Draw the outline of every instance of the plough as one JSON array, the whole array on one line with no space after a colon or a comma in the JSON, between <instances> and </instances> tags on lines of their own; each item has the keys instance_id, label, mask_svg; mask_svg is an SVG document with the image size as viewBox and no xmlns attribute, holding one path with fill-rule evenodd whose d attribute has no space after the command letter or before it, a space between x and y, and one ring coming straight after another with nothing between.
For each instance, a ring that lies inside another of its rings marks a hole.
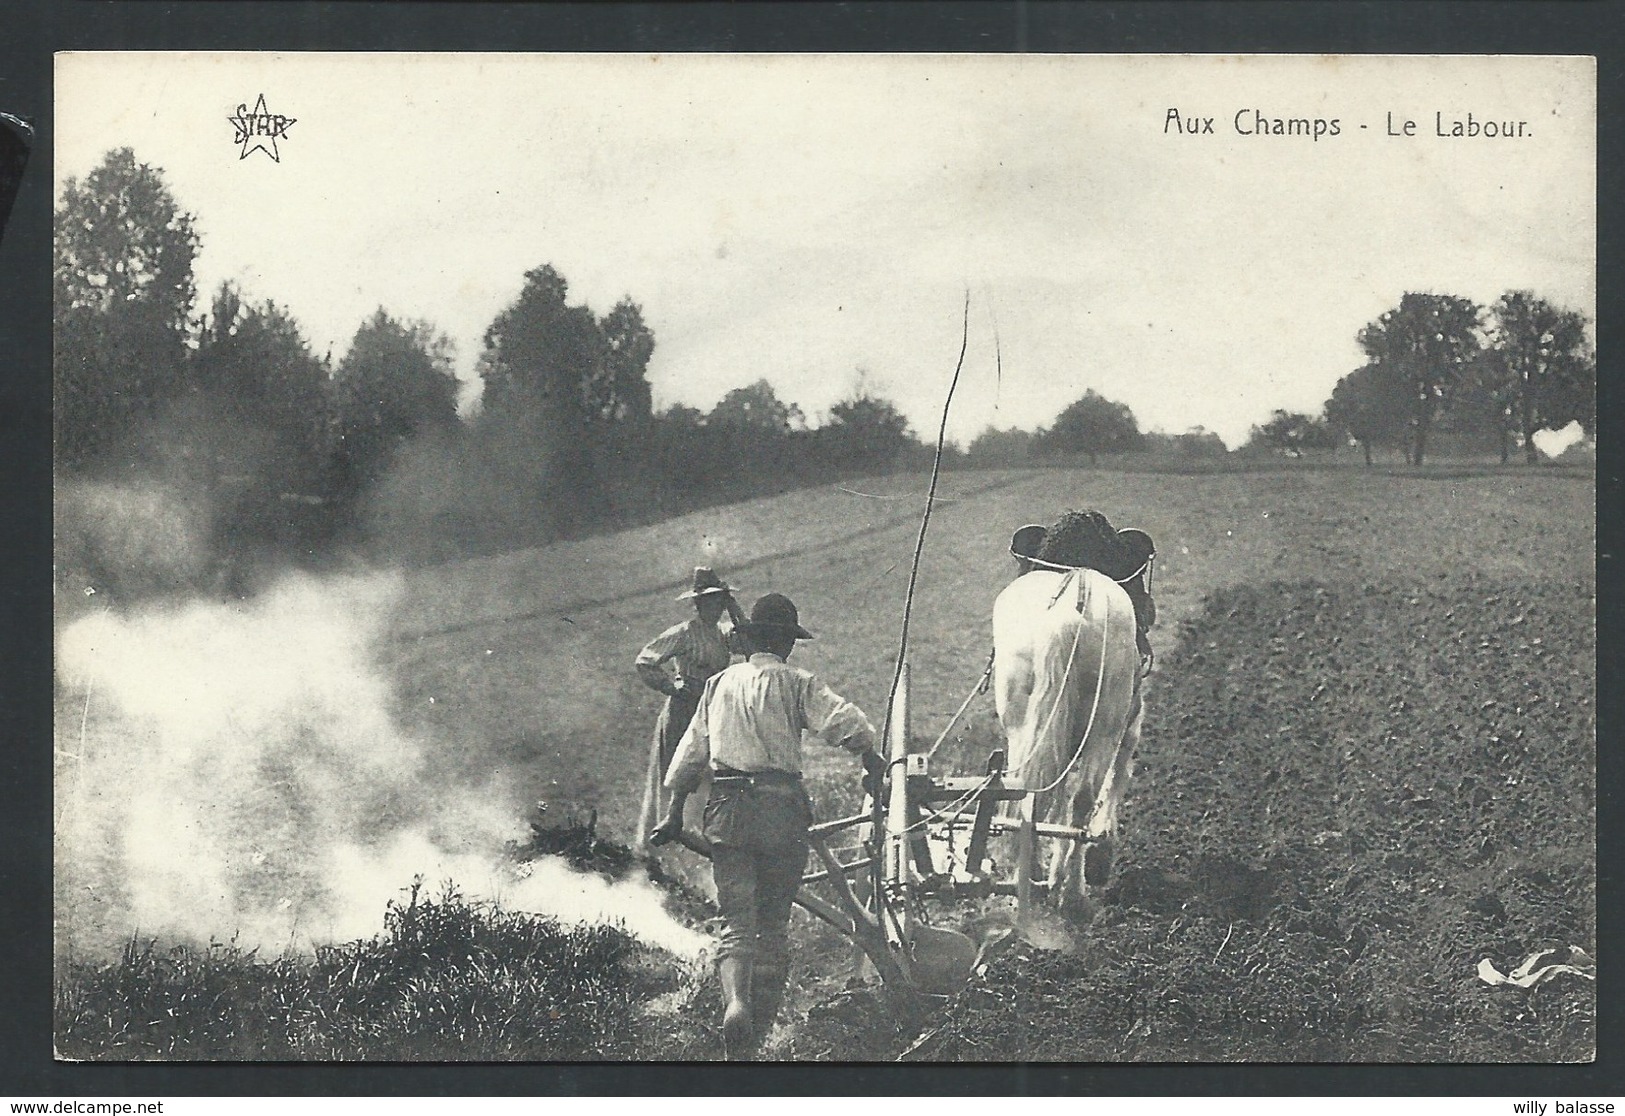
<instances>
[{"instance_id":1,"label":"plough","mask_svg":"<svg viewBox=\"0 0 1625 1116\"><path fill-rule=\"evenodd\" d=\"M1087 837L1083 829L1033 821L1029 789L1005 779L1005 752L993 752L982 776L932 777L926 753L910 753L909 674L906 662L901 667L887 735L887 776L880 795L865 812L812 825L808 831L810 849L819 866L805 874L795 903L852 941L870 961L891 996L949 995L969 977L984 949L962 932L928 923L922 904L925 899L951 900L1011 896L1016 900L1018 924L1047 892L1048 882L1036 878L1039 839L1081 841ZM994 837L1014 837L1013 872L1004 877L989 850ZM686 829L677 838L688 849L708 858L711 848L704 837ZM831 839L851 829L862 833L862 844L854 849L836 849ZM1016 816L1000 815L1000 806L1017 803ZM837 853L853 851L860 855L843 861Z\"/></svg>"}]
</instances>

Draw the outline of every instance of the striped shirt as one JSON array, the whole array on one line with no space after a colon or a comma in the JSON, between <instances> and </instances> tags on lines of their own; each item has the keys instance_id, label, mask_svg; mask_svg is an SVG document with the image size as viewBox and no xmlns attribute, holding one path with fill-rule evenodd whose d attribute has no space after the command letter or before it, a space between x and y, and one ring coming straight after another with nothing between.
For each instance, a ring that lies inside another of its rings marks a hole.
<instances>
[{"instance_id":1,"label":"striped shirt","mask_svg":"<svg viewBox=\"0 0 1625 1116\"><path fill-rule=\"evenodd\" d=\"M829 744L860 753L874 744L875 730L862 711L838 695L808 671L787 664L775 655L758 652L747 661L728 668L707 682L697 710L682 739L668 771L665 786L674 791L690 791L700 782L708 765L724 766L745 772L780 771L800 773L802 732L813 732Z\"/></svg>"},{"instance_id":2,"label":"striped shirt","mask_svg":"<svg viewBox=\"0 0 1625 1116\"><path fill-rule=\"evenodd\" d=\"M697 616L669 628L645 646L636 657L635 668L647 684L664 692L670 691L670 679L662 665L669 661L673 662L679 677L696 690L709 678L728 666L731 658L727 639L716 625L706 623Z\"/></svg>"}]
</instances>

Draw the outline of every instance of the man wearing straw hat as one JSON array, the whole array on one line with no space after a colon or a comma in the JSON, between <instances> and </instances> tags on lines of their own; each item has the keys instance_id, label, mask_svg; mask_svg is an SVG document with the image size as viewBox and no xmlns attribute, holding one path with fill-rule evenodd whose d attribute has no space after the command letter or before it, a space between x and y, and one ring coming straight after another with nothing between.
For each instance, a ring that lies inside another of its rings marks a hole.
<instances>
[{"instance_id":1,"label":"man wearing straw hat","mask_svg":"<svg viewBox=\"0 0 1625 1116\"><path fill-rule=\"evenodd\" d=\"M718 627L724 611L728 613L736 627L745 618L729 587L708 567L695 567L691 587L676 599L694 601L695 616L664 631L638 653L634 666L643 683L668 696L657 719L652 740L644 801L635 841L640 847L661 810L661 783L678 744L693 715L705 681L729 665L731 653L728 637Z\"/></svg>"},{"instance_id":2,"label":"man wearing straw hat","mask_svg":"<svg viewBox=\"0 0 1625 1116\"><path fill-rule=\"evenodd\" d=\"M796 605L781 594L769 593L754 603L749 620L736 625L752 651L747 662L732 665L706 683L697 709L665 777L672 799L665 817L649 839L662 845L682 831L684 802L710 771L712 782L704 819L723 928L718 967L725 1000L724 1041L729 1058L746 1057L770 1027L782 1002L788 973L788 929L791 904L799 888L807 856L812 809L801 779L801 744L804 731L861 756L871 778L878 778L884 764L873 748L876 732L867 717L808 671L786 664L797 640L813 638L800 624Z\"/></svg>"}]
</instances>

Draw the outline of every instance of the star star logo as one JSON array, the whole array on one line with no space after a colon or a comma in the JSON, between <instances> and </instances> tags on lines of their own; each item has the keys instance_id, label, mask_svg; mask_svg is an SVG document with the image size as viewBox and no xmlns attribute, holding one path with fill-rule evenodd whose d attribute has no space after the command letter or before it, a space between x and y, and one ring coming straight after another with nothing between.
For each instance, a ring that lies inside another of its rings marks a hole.
<instances>
[{"instance_id":1,"label":"star star logo","mask_svg":"<svg viewBox=\"0 0 1625 1116\"><path fill-rule=\"evenodd\" d=\"M281 162L276 140L287 137L287 130L296 122L294 118L272 113L267 109L265 96L261 94L251 112L244 103L238 106L236 115L227 119L236 129L235 142L241 145L240 159L246 159L251 152L259 150L267 154L273 161Z\"/></svg>"}]
</instances>

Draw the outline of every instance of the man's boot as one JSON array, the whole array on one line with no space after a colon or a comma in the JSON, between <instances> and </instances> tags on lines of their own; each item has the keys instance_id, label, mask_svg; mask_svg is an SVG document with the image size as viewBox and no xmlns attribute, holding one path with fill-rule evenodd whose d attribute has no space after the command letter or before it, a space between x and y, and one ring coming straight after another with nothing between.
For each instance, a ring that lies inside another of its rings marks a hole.
<instances>
[{"instance_id":1,"label":"man's boot","mask_svg":"<svg viewBox=\"0 0 1625 1116\"><path fill-rule=\"evenodd\" d=\"M719 961L719 975L724 998L723 1030L725 1055L728 1060L740 1060L748 1058L753 1047L754 1035L751 1001L752 958L730 957Z\"/></svg>"},{"instance_id":2,"label":"man's boot","mask_svg":"<svg viewBox=\"0 0 1625 1116\"><path fill-rule=\"evenodd\" d=\"M758 1041L764 1040L777 1018L785 996L788 973L783 966L757 965L753 972L752 990L752 1004L755 1033Z\"/></svg>"}]
</instances>

